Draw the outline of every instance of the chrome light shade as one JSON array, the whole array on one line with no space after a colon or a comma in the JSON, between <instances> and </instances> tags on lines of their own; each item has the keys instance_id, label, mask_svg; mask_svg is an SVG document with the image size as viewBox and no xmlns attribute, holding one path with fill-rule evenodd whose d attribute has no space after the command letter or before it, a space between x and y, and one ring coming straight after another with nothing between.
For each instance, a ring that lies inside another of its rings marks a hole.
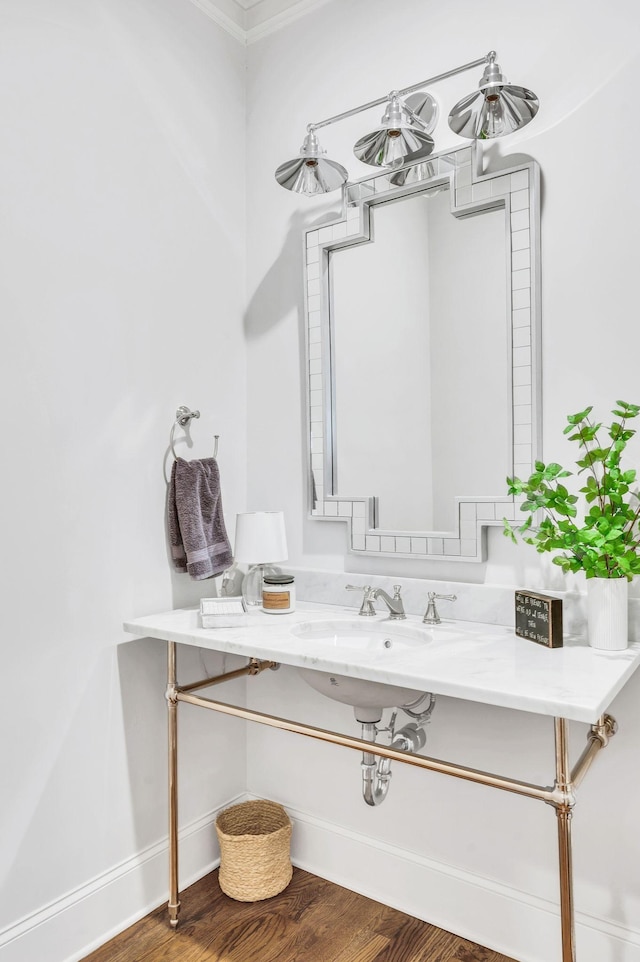
<instances>
[{"instance_id":1,"label":"chrome light shade","mask_svg":"<svg viewBox=\"0 0 640 962\"><path fill-rule=\"evenodd\" d=\"M540 105L534 93L526 88L509 84L502 75L499 67L492 58L488 64L479 83L479 90L460 100L450 112L448 120L450 128L457 134L463 137L476 140L491 139L510 134L529 123L535 116Z\"/></svg>"},{"instance_id":2,"label":"chrome light shade","mask_svg":"<svg viewBox=\"0 0 640 962\"><path fill-rule=\"evenodd\" d=\"M392 95L381 121L381 126L358 140L354 147L354 152L357 158L368 165L386 167L398 166L409 158L427 157L433 150L434 142L425 125L417 115L405 107L396 96Z\"/></svg>"},{"instance_id":3,"label":"chrome light shade","mask_svg":"<svg viewBox=\"0 0 640 962\"><path fill-rule=\"evenodd\" d=\"M437 161L420 160L405 166L389 176L389 180L392 185L396 187L406 186L414 183L418 183L436 176L437 170Z\"/></svg>"},{"instance_id":4,"label":"chrome light shade","mask_svg":"<svg viewBox=\"0 0 640 962\"><path fill-rule=\"evenodd\" d=\"M300 156L284 163L278 167L275 173L276 180L283 188L309 196L324 194L339 188L348 180L348 173L346 169L336 162L327 159L323 157L326 152L321 148L314 131L309 131L300 150Z\"/></svg>"}]
</instances>

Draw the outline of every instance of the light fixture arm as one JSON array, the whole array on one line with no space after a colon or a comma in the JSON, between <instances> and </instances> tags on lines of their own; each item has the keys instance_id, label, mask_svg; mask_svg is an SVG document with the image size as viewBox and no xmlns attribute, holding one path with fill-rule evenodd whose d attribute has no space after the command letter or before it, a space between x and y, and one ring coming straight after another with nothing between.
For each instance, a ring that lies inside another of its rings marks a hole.
<instances>
[{"instance_id":1,"label":"light fixture arm","mask_svg":"<svg viewBox=\"0 0 640 962\"><path fill-rule=\"evenodd\" d=\"M410 86L399 90L395 90L385 96L333 116L316 123L309 123L306 129L310 132L356 115L365 111L386 103L393 96L401 97L420 90L435 83L494 61L496 57L495 51L491 51L483 57Z\"/></svg>"}]
</instances>

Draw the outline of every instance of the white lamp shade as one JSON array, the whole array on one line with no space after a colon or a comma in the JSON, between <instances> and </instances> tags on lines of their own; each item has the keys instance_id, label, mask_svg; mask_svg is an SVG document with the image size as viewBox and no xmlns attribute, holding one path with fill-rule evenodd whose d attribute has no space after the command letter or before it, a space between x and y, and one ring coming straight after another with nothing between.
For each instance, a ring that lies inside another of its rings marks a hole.
<instances>
[{"instance_id":1,"label":"white lamp shade","mask_svg":"<svg viewBox=\"0 0 640 962\"><path fill-rule=\"evenodd\" d=\"M236 520L235 545L234 557L236 561L252 564L264 564L275 563L287 560L288 555L283 511L270 511L260 512L238 513Z\"/></svg>"}]
</instances>

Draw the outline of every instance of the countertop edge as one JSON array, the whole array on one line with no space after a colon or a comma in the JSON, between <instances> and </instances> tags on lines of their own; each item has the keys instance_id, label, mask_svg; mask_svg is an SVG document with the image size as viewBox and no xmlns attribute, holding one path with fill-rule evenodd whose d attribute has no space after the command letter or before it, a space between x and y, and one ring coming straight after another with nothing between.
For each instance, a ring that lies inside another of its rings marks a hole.
<instances>
[{"instance_id":1,"label":"countertop edge","mask_svg":"<svg viewBox=\"0 0 640 962\"><path fill-rule=\"evenodd\" d=\"M454 651L449 659L447 646L421 649L414 654L407 653L382 661L370 655L360 657L356 664L353 651L339 657L326 650L295 650L296 641L290 635L282 616L270 616L254 625L229 628L204 629L190 624L183 626L166 623L181 618L193 621L198 609L190 607L124 621L123 627L129 634L219 651L238 656L270 659L289 666L358 677L371 681L410 687L461 700L591 724L598 720L640 664L640 644L634 645L624 653L633 656L609 661L611 669L606 685L602 681L600 688L578 693L577 687L563 699L559 698L560 687L546 698L539 685L527 694L523 673L530 661L541 665L547 675L552 662L544 663L545 651L536 655L527 647L508 649L515 659L519 653L525 667L521 673L513 669L514 691L506 690L503 676L495 669L493 683L490 674L491 666L478 671L476 682L472 672L465 678L454 675L459 666ZM330 620L338 615L353 618L356 614L354 609L325 605L305 605L295 619ZM467 623L485 646L490 646L492 637L503 649L505 640L512 641L507 628ZM568 664L594 660L579 646L575 646L576 655L567 654ZM416 625L415 616L406 623ZM238 631L248 637L238 639ZM607 661L597 663L601 669ZM623 666L616 672L616 664Z\"/></svg>"}]
</instances>

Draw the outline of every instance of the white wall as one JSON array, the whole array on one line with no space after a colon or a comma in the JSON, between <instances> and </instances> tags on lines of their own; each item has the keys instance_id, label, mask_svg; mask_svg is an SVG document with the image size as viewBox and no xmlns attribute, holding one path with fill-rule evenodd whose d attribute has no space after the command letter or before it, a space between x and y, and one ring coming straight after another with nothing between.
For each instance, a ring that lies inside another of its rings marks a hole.
<instances>
[{"instance_id":1,"label":"white wall","mask_svg":"<svg viewBox=\"0 0 640 962\"><path fill-rule=\"evenodd\" d=\"M185 0L6 0L0 6L1 174L0 261L4 342L1 363L5 418L2 791L0 795L0 955L5 962L78 959L94 941L165 896L164 651L147 640L121 645L123 618L194 601L204 589L169 573L163 527L166 440L174 410L183 402L201 409L190 454L203 457L218 432L226 520L242 509L286 508L292 562L340 571L356 566L395 575L560 587L560 572L493 532L486 566L430 565L349 558L341 524L307 522L302 392L301 230L331 215L338 201L312 202L284 193L272 179L275 166L298 149L307 123L497 48L507 75L536 89L544 107L532 126L488 154L519 152L535 156L543 171L544 455L561 460L568 453L560 432L565 414L591 401L606 410L615 397L637 398L634 219L639 204L632 183L639 136L628 116L628 92L636 86L638 10L630 0L607 7L543 0L525 20L521 8L496 0L489 15L469 0L427 5L421 0L331 2L248 48L248 166L243 162L245 49ZM249 789L285 801L302 825L300 860L357 888L535 962L555 957L555 851L551 810L399 768L386 806L372 812L359 800L359 768L352 754L264 730L250 731ZM638 683L632 681L613 707L622 729L582 791L576 818L576 891L584 962L627 962L638 957L640 918L635 821ZM442 699L431 732L430 751L532 780L550 780L550 727L541 720ZM181 822L188 832L184 870L199 871L211 855L211 812L246 787L242 731L186 710ZM332 706L284 670L257 683L251 697L272 710L355 731L349 709ZM359 128L355 120L324 137L333 154L348 157ZM181 650L184 678L215 670L221 659ZM442 88L448 104L466 92L467 76ZM437 135L442 148L454 142L442 123ZM612 784L622 809L610 819ZM249 217L245 252L245 185Z\"/></svg>"},{"instance_id":2,"label":"white wall","mask_svg":"<svg viewBox=\"0 0 640 962\"><path fill-rule=\"evenodd\" d=\"M573 451L561 435L566 415L592 402L605 419L617 397L637 401L640 329L635 321L638 195L634 187L640 130L629 118L629 98L640 72L637 42L640 8L631 0L603 7L574 0L542 0L528 11L501 0L488 9L468 0L436 5L418 0L350 0L349 4L333 2L249 48L249 156L261 153L248 181L249 502L252 507L285 508L292 563L324 569L549 588L580 587L528 547L512 547L497 529L490 532L487 564L466 565L354 557L346 554L343 524L306 520L300 229L329 219L340 203L335 197L311 201L280 190L272 170L298 150L306 125L496 49L506 76L535 90L542 104L538 118L514 138L489 146L487 156L495 166L507 154L534 156L542 170L543 443L546 460L569 460ZM281 733L250 729L249 790L285 801L298 814L303 860L330 875L525 960L559 958L555 909L557 888L554 813L522 800L399 769L389 797L380 811L367 810L359 797L359 769L355 756ZM574 821L580 958L629 962L640 958L640 897L636 803L640 785L634 760L640 734L639 679L633 679L612 707L621 731L583 787ZM430 731L430 752L530 780L552 781L552 731L543 720L442 699ZM250 691L255 704L354 732L350 711L320 700L289 671ZM375 114L321 131L323 146L357 178L366 172L351 155L351 146ZM440 149L455 142L446 125L446 110L479 79L469 73L436 88L445 115L435 134ZM391 871L400 863L415 865L413 890ZM265 409L277 414L279 431L264 430ZM574 749L580 750L585 728L575 726Z\"/></svg>"},{"instance_id":3,"label":"white wall","mask_svg":"<svg viewBox=\"0 0 640 962\"><path fill-rule=\"evenodd\" d=\"M165 464L170 426L180 403L200 408L203 417L192 425L193 456L208 455L218 432L225 512L228 522L245 504L245 372L242 319L245 296L244 159L244 48L185 0L4 0L0 5L1 187L0 254L3 348L0 357L4 432L2 625L3 663L0 818L0 956L6 960L71 958L112 926L165 898L163 840L166 836L164 650L145 640L123 645L122 619L186 603L207 589L169 571L164 532ZM208 770L187 751L181 822L192 827L244 788L243 742L222 766L219 747L238 728L183 714L183 730L193 732L212 764ZM202 675L198 652L181 652L184 678ZM104 905L99 898L114 899L115 881L128 886L123 904ZM200 834L211 858L208 821ZM30 940L38 921L45 945ZM51 928L64 917L57 942ZM86 896L77 918L71 907ZM209 671L220 661L206 655Z\"/></svg>"}]
</instances>

